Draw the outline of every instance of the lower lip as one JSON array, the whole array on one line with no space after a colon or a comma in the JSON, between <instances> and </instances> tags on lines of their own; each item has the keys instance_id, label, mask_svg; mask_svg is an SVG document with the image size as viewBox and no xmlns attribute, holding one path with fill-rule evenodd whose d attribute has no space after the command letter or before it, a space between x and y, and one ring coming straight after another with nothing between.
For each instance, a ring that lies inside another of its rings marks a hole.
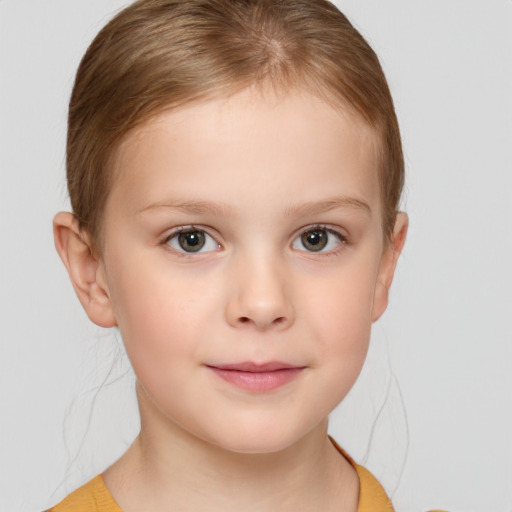
<instances>
[{"instance_id":1,"label":"lower lip","mask_svg":"<svg viewBox=\"0 0 512 512\"><path fill-rule=\"evenodd\" d=\"M209 367L215 374L229 383L241 389L256 392L265 392L274 390L290 382L296 378L304 368L289 368L265 372L253 372L234 370L225 370L213 367Z\"/></svg>"}]
</instances>

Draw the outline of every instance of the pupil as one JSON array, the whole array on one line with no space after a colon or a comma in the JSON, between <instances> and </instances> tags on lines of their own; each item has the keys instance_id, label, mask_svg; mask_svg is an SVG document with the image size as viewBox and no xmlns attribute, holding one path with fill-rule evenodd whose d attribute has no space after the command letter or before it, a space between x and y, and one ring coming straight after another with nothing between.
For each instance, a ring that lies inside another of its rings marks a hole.
<instances>
[{"instance_id":1,"label":"pupil","mask_svg":"<svg viewBox=\"0 0 512 512\"><path fill-rule=\"evenodd\" d=\"M196 252L200 250L204 246L205 242L205 237L203 232L199 231L190 231L184 232L179 234L179 244L182 249L188 252Z\"/></svg>"},{"instance_id":2,"label":"pupil","mask_svg":"<svg viewBox=\"0 0 512 512\"><path fill-rule=\"evenodd\" d=\"M328 235L325 230L315 230L304 233L302 236L302 242L305 248L311 251L319 251L323 249L327 244Z\"/></svg>"}]
</instances>

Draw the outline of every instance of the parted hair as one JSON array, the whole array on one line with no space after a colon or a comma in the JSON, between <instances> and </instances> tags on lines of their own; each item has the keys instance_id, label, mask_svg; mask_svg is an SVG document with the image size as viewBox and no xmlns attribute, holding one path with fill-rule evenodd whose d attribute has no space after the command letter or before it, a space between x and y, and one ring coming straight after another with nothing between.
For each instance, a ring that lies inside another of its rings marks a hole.
<instances>
[{"instance_id":1,"label":"parted hair","mask_svg":"<svg viewBox=\"0 0 512 512\"><path fill-rule=\"evenodd\" d=\"M220 95L228 96L248 87L269 86L284 93L291 88L302 88L360 116L378 135L380 157L378 177L381 191L384 235L389 239L398 209L404 178L404 166L400 134L391 95L377 56L362 36L336 7L326 0L139 0L118 13L99 33L88 48L78 68L69 106L66 164L68 188L73 211L81 226L87 230L94 248L101 251L101 219L107 197L115 179L113 165L117 149L127 134L160 113Z\"/></svg>"}]
</instances>

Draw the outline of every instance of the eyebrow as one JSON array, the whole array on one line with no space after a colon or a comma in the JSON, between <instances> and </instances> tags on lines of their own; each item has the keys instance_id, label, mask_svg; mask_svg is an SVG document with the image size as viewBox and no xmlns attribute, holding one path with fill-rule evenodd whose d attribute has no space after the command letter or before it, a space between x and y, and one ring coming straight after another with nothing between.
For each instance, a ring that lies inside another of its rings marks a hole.
<instances>
[{"instance_id":1,"label":"eyebrow","mask_svg":"<svg viewBox=\"0 0 512 512\"><path fill-rule=\"evenodd\" d=\"M287 208L285 212L285 216L312 216L321 213L340 208L348 208L363 212L371 216L372 212L371 208L368 203L361 199L355 197L345 196L339 196L320 201L315 201L300 203Z\"/></svg>"},{"instance_id":2,"label":"eyebrow","mask_svg":"<svg viewBox=\"0 0 512 512\"><path fill-rule=\"evenodd\" d=\"M300 216L312 216L335 209L342 208L348 208L366 213L371 216L372 211L368 203L361 199L354 197L342 196L340 197L335 197L320 201L315 201L299 203L286 208L284 215L285 217ZM195 201L167 201L169 200L149 204L135 213L140 214L148 211L162 209L174 209L190 215L205 214L212 214L225 216L229 216L232 212L232 208L227 204L201 200Z\"/></svg>"},{"instance_id":3,"label":"eyebrow","mask_svg":"<svg viewBox=\"0 0 512 512\"><path fill-rule=\"evenodd\" d=\"M172 209L180 211L184 213L193 215L211 213L218 215L227 216L231 213L232 209L229 205L223 203L219 203L208 201L196 201L163 201L150 204L135 212L139 214L152 210L163 209Z\"/></svg>"}]
</instances>

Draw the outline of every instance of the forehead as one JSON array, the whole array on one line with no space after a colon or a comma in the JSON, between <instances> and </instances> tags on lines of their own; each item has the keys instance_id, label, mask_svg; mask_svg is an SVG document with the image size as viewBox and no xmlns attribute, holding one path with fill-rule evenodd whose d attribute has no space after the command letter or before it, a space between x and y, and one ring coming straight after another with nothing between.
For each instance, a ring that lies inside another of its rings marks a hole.
<instances>
[{"instance_id":1,"label":"forehead","mask_svg":"<svg viewBox=\"0 0 512 512\"><path fill-rule=\"evenodd\" d=\"M178 110L163 112L129 135L121 145L116 158L114 192L135 208L164 199L166 195L195 196L199 201L212 195L243 208L256 194L285 208L287 200L294 196L298 199L313 201L340 194L359 197L379 211L378 156L378 138L374 130L348 109L338 108L305 91L293 91L283 95L247 89L228 98L219 98L184 107Z\"/></svg>"}]
</instances>

